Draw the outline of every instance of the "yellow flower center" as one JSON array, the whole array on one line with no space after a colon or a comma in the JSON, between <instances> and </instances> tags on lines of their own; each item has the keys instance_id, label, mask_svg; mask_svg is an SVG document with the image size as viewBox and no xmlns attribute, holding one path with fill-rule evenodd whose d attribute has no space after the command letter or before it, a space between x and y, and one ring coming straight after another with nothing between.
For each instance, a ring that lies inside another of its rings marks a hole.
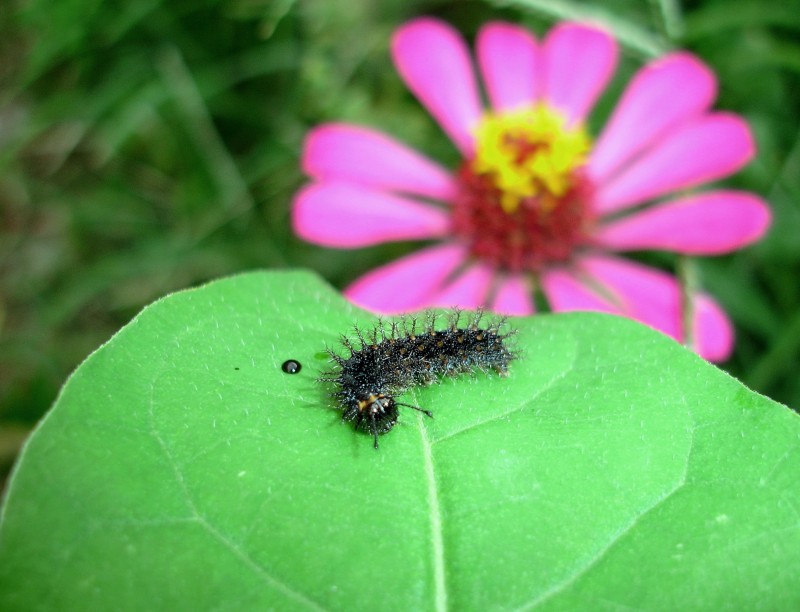
<instances>
[{"instance_id":1,"label":"yellow flower center","mask_svg":"<svg viewBox=\"0 0 800 612\"><path fill-rule=\"evenodd\" d=\"M565 117L554 109L543 104L500 114L487 114L477 126L476 135L476 154L471 164L474 174L490 179L500 192L500 205L507 214L515 213L524 199L542 196L539 202L550 208L574 186L576 171L584 165L591 146L591 140L581 125L569 126Z\"/></svg>"}]
</instances>

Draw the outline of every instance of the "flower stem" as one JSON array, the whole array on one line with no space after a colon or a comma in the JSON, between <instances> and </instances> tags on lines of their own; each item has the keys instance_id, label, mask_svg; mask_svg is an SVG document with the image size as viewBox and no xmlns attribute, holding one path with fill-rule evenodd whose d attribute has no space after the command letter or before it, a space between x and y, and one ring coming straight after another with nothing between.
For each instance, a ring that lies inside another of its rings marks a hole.
<instances>
[{"instance_id":1,"label":"flower stem","mask_svg":"<svg viewBox=\"0 0 800 612\"><path fill-rule=\"evenodd\" d=\"M684 27L683 20L679 3L675 0L652 0L660 16L662 30L669 40L674 41L681 37L684 32Z\"/></svg>"},{"instance_id":2,"label":"flower stem","mask_svg":"<svg viewBox=\"0 0 800 612\"><path fill-rule=\"evenodd\" d=\"M685 255L679 255L677 263L677 273L681 290L680 310L681 314L681 323L683 342L684 345L691 350L695 350L694 326L693 325L695 310L694 296L696 295L697 284L697 269L693 259Z\"/></svg>"}]
</instances>

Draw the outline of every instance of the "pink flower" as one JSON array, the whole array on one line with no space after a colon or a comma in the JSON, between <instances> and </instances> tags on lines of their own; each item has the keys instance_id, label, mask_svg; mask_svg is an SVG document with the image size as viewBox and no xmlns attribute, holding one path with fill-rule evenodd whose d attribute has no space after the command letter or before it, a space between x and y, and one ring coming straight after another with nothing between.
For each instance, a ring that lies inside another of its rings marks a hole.
<instances>
[{"instance_id":1,"label":"pink flower","mask_svg":"<svg viewBox=\"0 0 800 612\"><path fill-rule=\"evenodd\" d=\"M618 53L615 40L600 28L567 22L554 27L541 42L519 26L494 21L480 29L475 53L490 109L484 111L468 48L453 27L434 19L421 18L401 26L392 39L392 58L403 80L455 144L464 161L452 172L388 136L371 129L345 124L326 124L311 131L304 146L303 168L314 181L300 191L293 202L293 228L306 240L330 247L354 248L392 241L433 240L433 245L365 274L344 291L349 300L377 312L398 313L434 306L484 307L516 316L533 313L533 291L541 290L554 311L597 310L631 317L683 341L681 291L677 280L668 273L610 254L643 249L672 251L690 255L715 255L738 249L762 237L771 218L766 204L753 194L725 189L694 191L695 187L733 174L752 158L755 146L747 123L737 115L709 110L717 92L711 70L689 53L673 53L643 67L631 80L604 129L594 141L585 130L585 120L614 72ZM722 360L731 353L734 332L726 315L709 296L695 296L692 329L696 350L707 359Z\"/></svg>"}]
</instances>

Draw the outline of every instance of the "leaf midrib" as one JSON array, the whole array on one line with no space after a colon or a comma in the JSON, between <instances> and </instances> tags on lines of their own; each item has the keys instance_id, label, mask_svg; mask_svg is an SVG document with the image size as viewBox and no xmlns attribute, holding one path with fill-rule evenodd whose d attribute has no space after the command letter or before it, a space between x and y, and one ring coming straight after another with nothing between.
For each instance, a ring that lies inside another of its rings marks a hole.
<instances>
[{"instance_id":1,"label":"leaf midrib","mask_svg":"<svg viewBox=\"0 0 800 612\"><path fill-rule=\"evenodd\" d=\"M446 611L448 602L445 574L444 546L440 505L434 465L432 441L431 441L421 413L417 413L418 425L421 441L424 464L424 471L427 484L428 498L430 513L430 521L434 586L434 609L440 612Z\"/></svg>"}]
</instances>

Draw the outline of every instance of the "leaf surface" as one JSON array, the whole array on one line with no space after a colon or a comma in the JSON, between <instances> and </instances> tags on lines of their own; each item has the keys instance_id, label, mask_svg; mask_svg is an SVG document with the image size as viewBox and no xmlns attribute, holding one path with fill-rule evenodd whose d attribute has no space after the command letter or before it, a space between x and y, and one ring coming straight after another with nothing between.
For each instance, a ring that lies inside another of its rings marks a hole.
<instances>
[{"instance_id":1,"label":"leaf surface","mask_svg":"<svg viewBox=\"0 0 800 612\"><path fill-rule=\"evenodd\" d=\"M653 609L792 609L800 605L800 418L788 409L756 394L662 335L624 319L587 313L514 319L516 348L523 353L506 378L481 373L410 391L406 400L434 411L434 420L407 409L376 453L369 437L344 424L316 377L330 366L321 352L356 324L369 329L376 319L350 305L314 275L295 271L245 274L170 296L153 304L82 364L25 447L7 492L0 527L0 609L464 609L616 609L624 606ZM284 374L280 365L291 358L304 364L297 375Z\"/></svg>"}]
</instances>

